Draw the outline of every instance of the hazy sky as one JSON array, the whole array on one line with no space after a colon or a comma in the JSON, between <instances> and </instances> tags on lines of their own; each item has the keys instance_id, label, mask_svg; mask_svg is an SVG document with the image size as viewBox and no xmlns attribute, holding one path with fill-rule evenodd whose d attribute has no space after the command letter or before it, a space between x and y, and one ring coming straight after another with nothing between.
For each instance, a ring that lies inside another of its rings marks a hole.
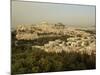
<instances>
[{"instance_id":1,"label":"hazy sky","mask_svg":"<svg viewBox=\"0 0 100 75\"><path fill-rule=\"evenodd\" d=\"M89 25L93 26L91 25L95 25L95 6L91 6L77 5L61 4L45 3L29 2L13 1L12 2L12 26L14 26L20 24L34 24L39 23L43 21L46 21L50 23L55 23L62 22L63 24L70 25L85 25L85 26Z\"/></svg>"}]
</instances>

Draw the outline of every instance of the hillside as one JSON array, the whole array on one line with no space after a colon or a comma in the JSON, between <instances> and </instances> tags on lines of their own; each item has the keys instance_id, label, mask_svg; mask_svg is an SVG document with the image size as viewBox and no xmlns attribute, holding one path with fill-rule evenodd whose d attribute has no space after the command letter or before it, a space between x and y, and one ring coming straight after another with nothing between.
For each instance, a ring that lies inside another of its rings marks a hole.
<instances>
[{"instance_id":1,"label":"hillside","mask_svg":"<svg viewBox=\"0 0 100 75\"><path fill-rule=\"evenodd\" d=\"M42 22L42 24L30 25L18 25L15 31L12 32L12 41L11 45L12 51L12 57L11 55L12 61L11 60L12 66L11 65L12 73L13 74L17 74L34 73L51 72L64 71L81 70L86 70L95 69L96 67L96 36L95 31L88 31L81 29L77 29L73 27L68 27L60 23L56 24L49 24L46 22Z\"/></svg>"},{"instance_id":2,"label":"hillside","mask_svg":"<svg viewBox=\"0 0 100 75\"><path fill-rule=\"evenodd\" d=\"M29 40L33 49L33 47L36 47L42 49L47 52L63 52L61 51L69 52L74 51L82 53L85 52L89 54L94 53L95 55L95 49L96 51L95 46L96 42L95 31L89 31L88 29L88 31L80 29L76 29L71 27L65 27L65 25L61 24L57 24L51 25L46 22L44 22L39 25L18 25L16 29L16 38L19 43L21 42L22 43L23 41L28 41L29 44ZM27 46L27 43L27 42L23 44L26 44Z\"/></svg>"}]
</instances>

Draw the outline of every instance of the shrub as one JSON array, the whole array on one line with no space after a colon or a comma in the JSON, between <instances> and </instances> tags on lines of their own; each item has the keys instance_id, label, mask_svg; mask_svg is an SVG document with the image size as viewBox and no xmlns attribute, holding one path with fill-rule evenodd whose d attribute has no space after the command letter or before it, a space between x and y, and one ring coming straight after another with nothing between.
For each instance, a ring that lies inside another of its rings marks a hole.
<instances>
[{"instance_id":1,"label":"shrub","mask_svg":"<svg viewBox=\"0 0 100 75\"><path fill-rule=\"evenodd\" d=\"M94 54L90 55L83 53L85 54L82 54L74 52L68 53L64 52L60 53L48 53L43 50L42 50L38 48L28 48L25 46L23 46L23 51L21 47L22 46L16 47L13 46L12 49L12 64L11 68L12 70L12 74L16 74L31 73L49 72L64 71L79 70L91 69L95 69L96 67L96 56Z\"/></svg>"}]
</instances>

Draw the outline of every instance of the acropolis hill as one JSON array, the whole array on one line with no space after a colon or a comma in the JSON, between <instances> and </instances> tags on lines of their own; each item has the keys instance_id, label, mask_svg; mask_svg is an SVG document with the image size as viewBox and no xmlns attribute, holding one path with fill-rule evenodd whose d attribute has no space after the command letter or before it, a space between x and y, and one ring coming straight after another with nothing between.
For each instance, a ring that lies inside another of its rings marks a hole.
<instances>
[{"instance_id":1,"label":"acropolis hill","mask_svg":"<svg viewBox=\"0 0 100 75\"><path fill-rule=\"evenodd\" d=\"M41 41L46 43L41 43L40 45L36 44L37 45L32 45L32 48L39 48L47 52L54 52L58 53L63 51L67 52L71 52L73 51L77 52L84 53L84 52L90 55L93 53L94 55L96 51L96 37L94 33L93 34L86 31L77 29L73 27L68 27L62 24L63 23L53 24L49 24L46 22L42 22L41 24L31 25L17 25L16 30L16 37L17 41L25 40L29 40L32 41L37 39L37 40L41 39L43 40ZM42 38L47 38L45 39ZM39 43L39 41L37 42ZM46 41L47 40L49 41Z\"/></svg>"}]
</instances>

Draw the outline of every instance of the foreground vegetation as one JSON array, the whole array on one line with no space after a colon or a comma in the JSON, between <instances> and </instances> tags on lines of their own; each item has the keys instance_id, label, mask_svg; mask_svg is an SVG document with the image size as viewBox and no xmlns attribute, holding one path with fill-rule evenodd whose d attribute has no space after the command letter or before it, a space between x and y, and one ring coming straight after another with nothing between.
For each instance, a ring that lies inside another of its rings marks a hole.
<instances>
[{"instance_id":1,"label":"foreground vegetation","mask_svg":"<svg viewBox=\"0 0 100 75\"><path fill-rule=\"evenodd\" d=\"M48 72L63 71L78 70L93 69L95 69L95 64L96 66L95 59L95 55L90 55L92 56L85 54L74 53L64 53L66 52L58 53L47 53L42 50L37 49L39 48L30 49L26 48L26 51L24 47L24 50L23 50L19 48L17 49L17 48L12 50L15 50L13 51L14 53L12 55L12 67L11 67L13 75L14 74L18 74L29 73Z\"/></svg>"}]
</instances>

